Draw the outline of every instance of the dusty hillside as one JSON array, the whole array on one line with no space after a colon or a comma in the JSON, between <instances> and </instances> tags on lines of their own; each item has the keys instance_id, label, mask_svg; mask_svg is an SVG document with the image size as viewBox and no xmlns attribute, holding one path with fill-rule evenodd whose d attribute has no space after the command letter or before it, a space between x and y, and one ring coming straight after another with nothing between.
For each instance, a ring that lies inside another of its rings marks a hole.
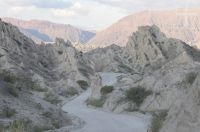
<instances>
[{"instance_id":1,"label":"dusty hillside","mask_svg":"<svg viewBox=\"0 0 200 132\"><path fill-rule=\"evenodd\" d=\"M152 25L154 24L158 26L161 30L163 32L169 37L180 39L190 44L195 45L199 48L199 42L200 42L199 38L200 34L199 32L200 22L200 9L189 9L189 13L197 13L194 15L189 16L188 22L185 16L178 15L181 13L185 13L185 9L178 9L176 10L145 11L137 13L135 13L120 20L104 30L100 32L93 38L88 42L88 47L104 47L112 44L116 44L120 46L125 46L129 36L131 35L131 33L137 30L138 26Z\"/></svg>"}]
</instances>

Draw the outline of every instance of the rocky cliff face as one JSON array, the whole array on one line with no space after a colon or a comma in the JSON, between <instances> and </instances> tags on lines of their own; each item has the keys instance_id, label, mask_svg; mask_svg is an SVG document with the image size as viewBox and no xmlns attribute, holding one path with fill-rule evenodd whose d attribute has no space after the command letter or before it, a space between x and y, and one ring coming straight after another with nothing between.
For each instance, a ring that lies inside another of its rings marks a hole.
<instances>
[{"instance_id":1,"label":"rocky cliff face","mask_svg":"<svg viewBox=\"0 0 200 132\"><path fill-rule=\"evenodd\" d=\"M199 54L197 53L198 51L192 48L182 41L178 40L179 39L168 38L163 34L157 26L154 25L150 27L148 26L139 27L137 31L131 36L130 35L129 40L125 48L124 57L125 55L134 68L137 68L142 69L147 68L156 69L171 61L172 62L175 58L175 62L177 65L185 63L189 63L192 60L199 60L198 58Z\"/></svg>"},{"instance_id":2,"label":"rocky cliff face","mask_svg":"<svg viewBox=\"0 0 200 132\"><path fill-rule=\"evenodd\" d=\"M192 85L192 86L187 87L187 93L183 94L181 97L182 99L175 102L172 106L169 111L167 120L165 121L164 126L161 130L161 132L169 132L167 131L174 132L187 132L191 131L194 132L198 132L200 128L199 127L200 120L199 113L199 98L200 100L199 91L199 73L195 73L197 74L197 76Z\"/></svg>"},{"instance_id":3,"label":"rocky cliff face","mask_svg":"<svg viewBox=\"0 0 200 132\"><path fill-rule=\"evenodd\" d=\"M93 69L97 72L122 72L127 73L134 72L134 70L130 68L130 67L129 63L128 65L126 59L122 56L123 50L122 48L116 45L112 45L105 48L99 48L86 53L85 52L85 56L92 62Z\"/></svg>"},{"instance_id":4,"label":"rocky cliff face","mask_svg":"<svg viewBox=\"0 0 200 132\"><path fill-rule=\"evenodd\" d=\"M113 45L103 48L99 48L85 53L86 56L93 62L93 66L96 71L107 71L118 72L135 73L140 72L140 73L149 71L149 73L160 68L165 64L172 63L177 66L181 64L185 64L189 63L193 61L199 61L199 51L189 46L184 42L180 40L166 37L166 35L160 31L160 30L157 26L153 25L154 26L145 26L139 27L137 31L130 36L126 46L123 48L113 44Z\"/></svg>"},{"instance_id":5,"label":"rocky cliff face","mask_svg":"<svg viewBox=\"0 0 200 132\"><path fill-rule=\"evenodd\" d=\"M61 96L70 97L83 91L85 87L84 87L77 81L87 82L89 86L91 79L94 73L93 71L84 59L82 53L75 50L69 41L67 42L61 39L57 39L54 45L36 45L33 41L22 34L16 27L2 21L0 21L0 75L0 86L1 84L0 93L0 123L7 127L13 120L28 121L28 123L45 130L50 129L57 129L71 124L72 126L71 118L62 112L61 108L54 106L62 100ZM9 110L13 112L11 115L5 112Z\"/></svg>"},{"instance_id":6,"label":"rocky cliff face","mask_svg":"<svg viewBox=\"0 0 200 132\"><path fill-rule=\"evenodd\" d=\"M155 128L154 120L150 128L153 130L158 129L162 132L183 132L193 131L195 132L199 131L198 104L198 72L200 69L200 58L199 60L200 53L199 51L189 46L185 43L177 39L168 38L161 32L157 26L142 26L130 38L125 48L121 48L121 52L117 54L123 60L122 63L128 65L133 72L130 74L125 74L118 78L118 82L114 84L114 89L111 93L103 94L100 92L102 88L94 89L97 93L93 93L93 98L100 98L103 102L103 110L112 111L117 113L124 112L140 111L145 112L154 112L153 121L156 117L161 118L157 113L165 111L165 117L163 116L159 121L163 120L163 125L159 128ZM113 64L114 64L119 71L118 66L117 68L118 60L114 63L112 59L108 60ZM116 55L116 52L112 52L111 58ZM104 48L105 52L106 48Z\"/></svg>"}]
</instances>

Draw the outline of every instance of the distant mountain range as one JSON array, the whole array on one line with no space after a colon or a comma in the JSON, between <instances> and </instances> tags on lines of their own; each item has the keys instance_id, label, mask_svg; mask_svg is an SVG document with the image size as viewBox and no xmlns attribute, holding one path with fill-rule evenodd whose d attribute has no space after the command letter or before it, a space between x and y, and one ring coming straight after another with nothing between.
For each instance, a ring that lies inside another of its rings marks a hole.
<instances>
[{"instance_id":1,"label":"distant mountain range","mask_svg":"<svg viewBox=\"0 0 200 132\"><path fill-rule=\"evenodd\" d=\"M125 46L128 40L129 36L131 36L133 32L135 32L139 26L151 25L155 25L159 27L168 37L177 38L182 40L193 46L200 48L200 8L190 8L187 13L185 9L163 10L145 11L132 14L123 18L109 27L99 32L83 30L68 24L59 24L46 21L34 20L24 21L26 20L20 20L12 18L3 18L3 20L17 26L25 35L33 39L36 43L41 43L41 41L46 42L50 42L54 41L56 37L62 38L66 41L69 40L73 43L77 44L76 47L84 51L84 50L93 49L97 47L103 47L115 44L119 46ZM81 44L86 44L86 46Z\"/></svg>"},{"instance_id":2,"label":"distant mountain range","mask_svg":"<svg viewBox=\"0 0 200 132\"><path fill-rule=\"evenodd\" d=\"M185 9L167 10L161 11L162 10L152 11L145 11L133 14L123 18L109 27L102 31L97 33L96 36L91 39L87 44L88 47L94 47L92 48L100 47L104 47L112 44L116 44L120 46L124 46L127 42L130 35L132 35L132 32L135 32L139 26L150 25L157 25L161 30L163 32L169 37L177 38L182 40L186 42L191 45L196 45L194 46L200 47L200 30L199 32L200 24L200 8L195 9L193 8L188 10L188 12L187 13Z\"/></svg>"},{"instance_id":3,"label":"distant mountain range","mask_svg":"<svg viewBox=\"0 0 200 132\"><path fill-rule=\"evenodd\" d=\"M68 24L59 24L46 21L34 20L28 20L28 21L11 18L3 18L3 20L16 26L27 36L33 39L36 43L47 42L51 42L55 41L56 37L58 37L64 39L65 41L69 40L73 43L78 43L83 44L87 42L93 37L95 36L95 32L91 31L88 31L80 29Z\"/></svg>"}]
</instances>

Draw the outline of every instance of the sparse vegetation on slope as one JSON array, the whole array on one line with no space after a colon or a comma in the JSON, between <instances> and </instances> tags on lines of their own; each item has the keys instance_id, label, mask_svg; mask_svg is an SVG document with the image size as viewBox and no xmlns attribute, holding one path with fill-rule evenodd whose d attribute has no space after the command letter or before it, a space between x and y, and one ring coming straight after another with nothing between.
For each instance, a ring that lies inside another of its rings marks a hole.
<instances>
[{"instance_id":1,"label":"sparse vegetation on slope","mask_svg":"<svg viewBox=\"0 0 200 132\"><path fill-rule=\"evenodd\" d=\"M10 94L15 97L18 97L18 92L19 90L16 86L16 85L8 83L7 85L6 83L6 88L9 93Z\"/></svg>"},{"instance_id":2,"label":"sparse vegetation on slope","mask_svg":"<svg viewBox=\"0 0 200 132\"><path fill-rule=\"evenodd\" d=\"M26 132L25 126L23 122L19 121L13 121L10 125L7 131L10 132Z\"/></svg>"},{"instance_id":3,"label":"sparse vegetation on slope","mask_svg":"<svg viewBox=\"0 0 200 132\"><path fill-rule=\"evenodd\" d=\"M4 128L2 124L0 122L0 132L3 132L4 130Z\"/></svg>"},{"instance_id":4,"label":"sparse vegetation on slope","mask_svg":"<svg viewBox=\"0 0 200 132\"><path fill-rule=\"evenodd\" d=\"M77 82L82 89L85 90L89 87L88 83L86 81L82 80L78 80Z\"/></svg>"},{"instance_id":5,"label":"sparse vegetation on slope","mask_svg":"<svg viewBox=\"0 0 200 132\"><path fill-rule=\"evenodd\" d=\"M57 96L50 91L48 93L47 91L44 95L44 100L45 100L51 103L52 104L58 104L60 101Z\"/></svg>"},{"instance_id":6,"label":"sparse vegetation on slope","mask_svg":"<svg viewBox=\"0 0 200 132\"><path fill-rule=\"evenodd\" d=\"M147 90L144 88L140 86L135 87L131 88L125 92L126 99L133 102L139 107L143 102L146 98L148 96L152 94L152 91L148 90Z\"/></svg>"},{"instance_id":7,"label":"sparse vegetation on slope","mask_svg":"<svg viewBox=\"0 0 200 132\"><path fill-rule=\"evenodd\" d=\"M16 76L11 73L7 71L3 70L4 71L1 71L0 75L1 75L4 81L8 83L13 83L11 84L15 83L18 79Z\"/></svg>"},{"instance_id":8,"label":"sparse vegetation on slope","mask_svg":"<svg viewBox=\"0 0 200 132\"><path fill-rule=\"evenodd\" d=\"M72 96L73 96L78 94L78 90L76 88L72 87L71 87L67 89L67 93L65 94Z\"/></svg>"},{"instance_id":9,"label":"sparse vegetation on slope","mask_svg":"<svg viewBox=\"0 0 200 132\"><path fill-rule=\"evenodd\" d=\"M16 120L12 122L8 128L3 128L3 130L2 128L3 132L44 132L45 130L49 130L50 128L46 126L42 126L34 125L28 122L17 120Z\"/></svg>"},{"instance_id":10,"label":"sparse vegetation on slope","mask_svg":"<svg viewBox=\"0 0 200 132\"><path fill-rule=\"evenodd\" d=\"M45 88L43 88L39 85L31 80L31 78L26 78L24 77L20 79L21 81L22 83L23 81L23 85L24 84L31 90L39 92L47 92L47 89Z\"/></svg>"},{"instance_id":11,"label":"sparse vegetation on slope","mask_svg":"<svg viewBox=\"0 0 200 132\"><path fill-rule=\"evenodd\" d=\"M86 69L82 68L80 68L78 69L83 76L88 77L89 77L89 73Z\"/></svg>"},{"instance_id":12,"label":"sparse vegetation on slope","mask_svg":"<svg viewBox=\"0 0 200 132\"><path fill-rule=\"evenodd\" d=\"M41 92L44 92L48 90L41 87L37 84L31 80L31 78L23 76L17 76L8 71L3 70L1 71L0 72L0 76L1 80L5 82L5 88L9 94L15 97L18 97L19 91L23 88L30 90Z\"/></svg>"},{"instance_id":13,"label":"sparse vegetation on slope","mask_svg":"<svg viewBox=\"0 0 200 132\"><path fill-rule=\"evenodd\" d=\"M101 89L101 94L104 95L105 95L112 92L114 89L114 87L112 86L103 86Z\"/></svg>"},{"instance_id":14,"label":"sparse vegetation on slope","mask_svg":"<svg viewBox=\"0 0 200 132\"><path fill-rule=\"evenodd\" d=\"M102 107L104 103L104 100L102 99L89 99L86 101L87 105L90 105L96 107Z\"/></svg>"},{"instance_id":15,"label":"sparse vegetation on slope","mask_svg":"<svg viewBox=\"0 0 200 132\"><path fill-rule=\"evenodd\" d=\"M8 107L4 107L1 113L2 116L5 117L9 118L15 115L16 114L16 110Z\"/></svg>"},{"instance_id":16,"label":"sparse vegetation on slope","mask_svg":"<svg viewBox=\"0 0 200 132\"><path fill-rule=\"evenodd\" d=\"M162 111L156 114L157 113L154 113L151 123L151 131L154 132L159 132L163 125L163 123L165 120L168 114L168 111L164 110L165 111Z\"/></svg>"},{"instance_id":17,"label":"sparse vegetation on slope","mask_svg":"<svg viewBox=\"0 0 200 132\"><path fill-rule=\"evenodd\" d=\"M57 120L55 120L52 113L48 111L46 111L42 113L43 116L50 119L52 123L52 126L55 128L60 128L61 126L60 122Z\"/></svg>"},{"instance_id":18,"label":"sparse vegetation on slope","mask_svg":"<svg viewBox=\"0 0 200 132\"><path fill-rule=\"evenodd\" d=\"M196 78L197 74L193 72L186 74L185 79L185 81L191 85L192 83L193 85L193 83Z\"/></svg>"},{"instance_id":19,"label":"sparse vegetation on slope","mask_svg":"<svg viewBox=\"0 0 200 132\"><path fill-rule=\"evenodd\" d=\"M5 82L5 87L8 93L13 96L16 97L18 96L18 92L19 90L17 86L16 82L18 82L18 78L14 75L7 71L3 70L1 71L0 72L0 77L3 82Z\"/></svg>"}]
</instances>

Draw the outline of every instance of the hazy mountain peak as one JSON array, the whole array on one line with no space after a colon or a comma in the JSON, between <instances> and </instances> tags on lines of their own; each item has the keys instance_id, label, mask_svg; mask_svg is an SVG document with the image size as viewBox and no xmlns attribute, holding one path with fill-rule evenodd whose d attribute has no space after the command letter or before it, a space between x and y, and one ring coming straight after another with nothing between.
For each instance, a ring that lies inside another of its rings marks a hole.
<instances>
[{"instance_id":1,"label":"hazy mountain peak","mask_svg":"<svg viewBox=\"0 0 200 132\"><path fill-rule=\"evenodd\" d=\"M190 45L194 45L198 46L200 42L200 37L199 39L200 34L199 30L200 22L198 21L200 17L198 14L200 14L200 9L198 8L189 8L188 12L194 13L197 15L189 16L189 21L188 19L189 26L186 26L185 19L186 16L182 15L178 15L180 14L184 14L185 13L185 9L163 10L158 10L148 11L138 12L123 18L109 27L102 31L97 33L95 37L94 37L87 43L89 48L90 47L104 47L114 43L120 46L125 46L128 41L129 36L138 29L139 26L151 25L155 25L159 27L160 28L162 32L166 34L166 36L180 39L190 44Z\"/></svg>"},{"instance_id":2,"label":"hazy mountain peak","mask_svg":"<svg viewBox=\"0 0 200 132\"><path fill-rule=\"evenodd\" d=\"M95 35L93 32L80 29L69 24L59 24L47 21L39 20L22 20L11 18L3 18L3 20L19 27L23 33L34 40L35 42L40 43L43 41L44 42L48 42L55 41L56 37L62 38L66 41L68 40L72 42L73 43L79 43L83 44L85 43Z\"/></svg>"}]
</instances>

